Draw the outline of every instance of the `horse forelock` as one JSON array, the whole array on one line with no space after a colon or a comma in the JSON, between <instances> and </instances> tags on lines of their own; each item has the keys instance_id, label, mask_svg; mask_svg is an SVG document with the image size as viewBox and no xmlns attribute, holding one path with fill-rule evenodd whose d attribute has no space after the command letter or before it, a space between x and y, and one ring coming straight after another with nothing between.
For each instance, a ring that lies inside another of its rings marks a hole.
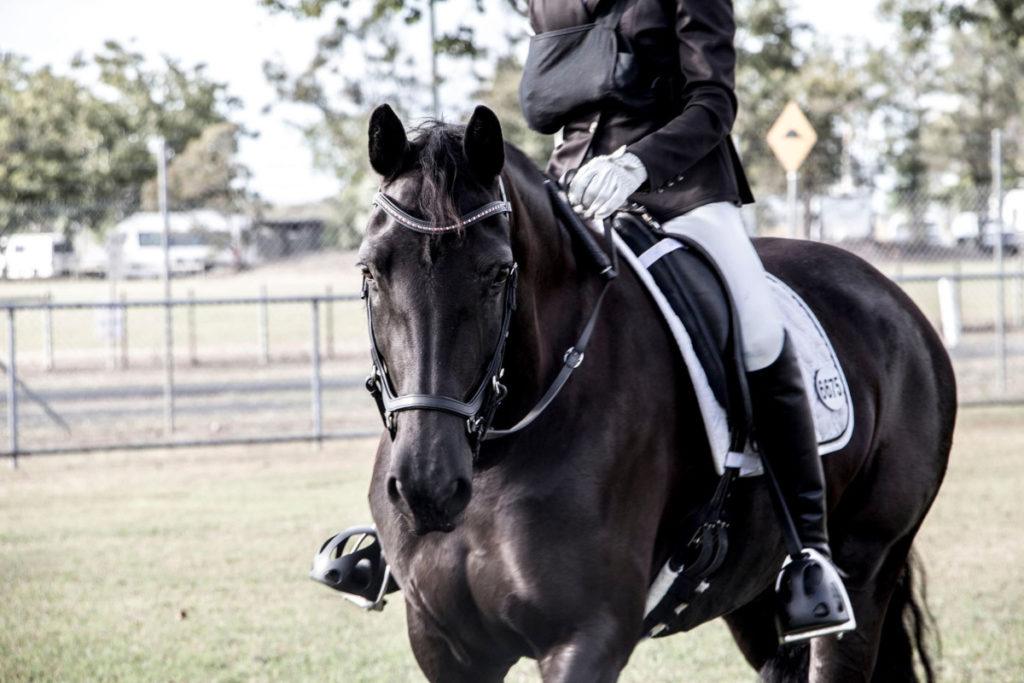
<instances>
[{"instance_id":1,"label":"horse forelock","mask_svg":"<svg viewBox=\"0 0 1024 683\"><path fill-rule=\"evenodd\" d=\"M461 213L455 199L461 186L472 181L462 149L463 129L436 121L429 121L418 128L412 145L418 157L417 168L420 174L421 184L418 199L418 208L422 215L436 224L455 224L459 222Z\"/></svg>"}]
</instances>

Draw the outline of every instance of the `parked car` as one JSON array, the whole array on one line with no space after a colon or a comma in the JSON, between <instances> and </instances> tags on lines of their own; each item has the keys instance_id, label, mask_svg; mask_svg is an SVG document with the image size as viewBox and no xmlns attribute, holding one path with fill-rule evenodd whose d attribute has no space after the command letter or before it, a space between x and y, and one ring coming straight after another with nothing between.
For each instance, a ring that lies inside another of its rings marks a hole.
<instances>
[{"instance_id":1,"label":"parked car","mask_svg":"<svg viewBox=\"0 0 1024 683\"><path fill-rule=\"evenodd\" d=\"M998 222L980 213L972 211L965 211L957 214L953 219L950 226L951 235L958 245L974 244L983 251L990 253L996 248L997 243ZM1024 245L1024 233L1011 222L1005 220L1003 224L1002 237L1003 249L1008 253L1017 253Z\"/></svg>"},{"instance_id":2,"label":"parked car","mask_svg":"<svg viewBox=\"0 0 1024 683\"><path fill-rule=\"evenodd\" d=\"M982 221L978 245L984 251L990 253L997 248L999 237L998 221L986 219ZM1024 233L1019 231L1011 224L1003 222L1001 231L1002 247L1007 254L1016 254L1024 245Z\"/></svg>"},{"instance_id":3,"label":"parked car","mask_svg":"<svg viewBox=\"0 0 1024 683\"><path fill-rule=\"evenodd\" d=\"M978 244L979 240L983 218L978 212L972 211L962 211L955 215L950 224L950 230L951 238L959 245Z\"/></svg>"}]
</instances>

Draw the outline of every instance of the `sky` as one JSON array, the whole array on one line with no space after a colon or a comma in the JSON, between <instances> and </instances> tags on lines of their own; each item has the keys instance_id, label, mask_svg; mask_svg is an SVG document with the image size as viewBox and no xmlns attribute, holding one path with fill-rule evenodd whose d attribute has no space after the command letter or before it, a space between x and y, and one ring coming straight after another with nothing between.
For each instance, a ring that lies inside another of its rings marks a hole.
<instances>
[{"instance_id":1,"label":"sky","mask_svg":"<svg viewBox=\"0 0 1024 683\"><path fill-rule=\"evenodd\" d=\"M239 159L254 172L249 186L267 200L285 205L319 200L336 192L338 181L314 168L312 156L294 124L312 115L298 106L280 105L262 73L262 65L268 58L283 62L294 71L307 66L323 28L312 22L299 22L288 16L271 14L255 0L177 0L173 2L133 0L0 0L0 51L26 56L34 68L49 64L58 72L66 69L75 53L82 52L87 57L99 51L105 40L112 39L151 58L155 66L163 54L179 60L186 67L205 62L209 78L228 84L228 91L242 99L246 107L231 118L259 134L258 138L241 140ZM876 0L856 3L836 3L819 0L793 0L794 16L813 25L818 32L840 41L845 36L869 36L878 31L872 19ZM265 109L268 104L276 104L268 113Z\"/></svg>"}]
</instances>

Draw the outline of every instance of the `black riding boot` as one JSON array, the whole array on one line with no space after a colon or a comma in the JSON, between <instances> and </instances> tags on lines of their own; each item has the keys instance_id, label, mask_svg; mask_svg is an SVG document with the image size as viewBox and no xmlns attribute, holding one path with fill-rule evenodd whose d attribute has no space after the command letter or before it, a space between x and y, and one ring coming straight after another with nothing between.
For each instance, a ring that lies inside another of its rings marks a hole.
<instances>
[{"instance_id":1,"label":"black riding boot","mask_svg":"<svg viewBox=\"0 0 1024 683\"><path fill-rule=\"evenodd\" d=\"M787 336L780 355L770 366L748 374L756 440L761 454L778 481L804 550L799 558L787 558L776 582L778 627L783 641L788 642L854 629L855 621L845 588L832 562L826 526L826 499L824 478L811 411L795 350Z\"/></svg>"}]
</instances>

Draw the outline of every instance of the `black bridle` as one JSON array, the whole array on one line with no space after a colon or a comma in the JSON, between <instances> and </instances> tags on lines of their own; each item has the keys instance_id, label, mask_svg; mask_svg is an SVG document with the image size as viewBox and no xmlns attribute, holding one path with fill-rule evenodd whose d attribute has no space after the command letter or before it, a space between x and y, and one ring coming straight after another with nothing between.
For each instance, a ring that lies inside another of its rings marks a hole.
<instances>
[{"instance_id":1,"label":"black bridle","mask_svg":"<svg viewBox=\"0 0 1024 683\"><path fill-rule=\"evenodd\" d=\"M367 279L363 284L362 296L365 302L370 341L373 370L365 385L375 399L384 424L393 439L397 431L396 414L405 410L422 409L446 412L465 418L467 431L476 456L496 412L508 389L501 383L503 358L513 311L516 307L517 265L513 264L506 280L503 317L496 347L479 384L468 401L437 394L414 393L398 395L393 388L386 365L381 356L374 332L372 311ZM501 200L491 202L460 217L456 223L439 226L415 217L402 210L393 200L382 192L376 194L372 202L403 227L423 234L441 234L469 226L496 215L511 215L512 208L506 197L503 183L499 177Z\"/></svg>"},{"instance_id":2,"label":"black bridle","mask_svg":"<svg viewBox=\"0 0 1024 683\"><path fill-rule=\"evenodd\" d=\"M368 280L364 279L362 293L365 302L373 368L365 386L374 398L384 424L393 440L397 432L396 413L416 409L435 410L449 413L465 418L467 431L475 459L483 441L515 433L532 423L556 397L573 372L583 362L585 349L593 330L608 287L616 275L613 251L611 259L604 257L600 247L561 194L549 182L548 187L553 202L563 217L575 236L583 241L598 264L605 283L579 338L564 354L562 368L538 402L518 423L508 429L490 430L496 410L507 394L507 388L501 381L504 371L502 364L512 315L516 307L518 267L514 262L506 281L503 318L496 347L480 382L468 401L436 394L396 394L375 338ZM499 175L500 200L488 203L460 217L456 223L440 226L412 216L399 207L396 202L381 191L374 196L373 203L404 228L425 234L442 234L466 227L498 214L512 215L512 207L506 196L504 185ZM613 249L609 236L609 249Z\"/></svg>"}]
</instances>

